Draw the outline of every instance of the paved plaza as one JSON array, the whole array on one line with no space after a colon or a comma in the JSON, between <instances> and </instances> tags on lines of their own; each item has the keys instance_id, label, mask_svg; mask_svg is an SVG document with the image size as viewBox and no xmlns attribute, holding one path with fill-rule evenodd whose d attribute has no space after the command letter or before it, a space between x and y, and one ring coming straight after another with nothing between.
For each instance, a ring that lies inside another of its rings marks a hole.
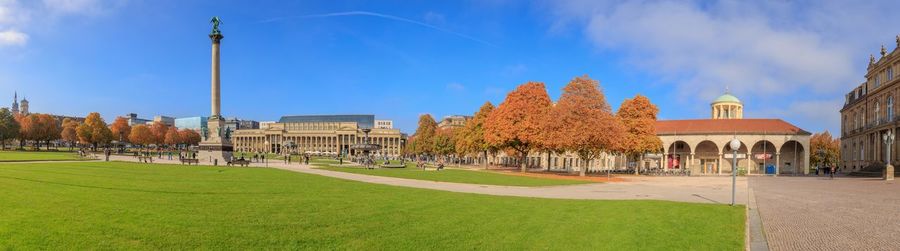
<instances>
[{"instance_id":1,"label":"paved plaza","mask_svg":"<svg viewBox=\"0 0 900 251\"><path fill-rule=\"evenodd\" d=\"M770 250L897 250L900 245L900 181L887 182L873 178L855 178L839 177L832 180L819 177L756 177L750 178L750 186L753 190Z\"/></svg>"}]
</instances>

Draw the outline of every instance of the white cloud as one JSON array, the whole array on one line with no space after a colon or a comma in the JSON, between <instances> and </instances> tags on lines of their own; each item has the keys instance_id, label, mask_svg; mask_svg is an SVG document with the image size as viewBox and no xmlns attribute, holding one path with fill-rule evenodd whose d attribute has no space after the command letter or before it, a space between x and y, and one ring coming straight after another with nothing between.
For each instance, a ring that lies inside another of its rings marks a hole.
<instances>
[{"instance_id":1,"label":"white cloud","mask_svg":"<svg viewBox=\"0 0 900 251\"><path fill-rule=\"evenodd\" d=\"M643 1L614 2L570 0L545 2L552 14L550 32L580 30L598 49L622 54L626 65L640 69L660 82L672 84L684 103L693 103L698 100L710 100L721 93L727 86L753 108L761 110L780 109L797 113L785 113L783 118L791 120L807 120L823 115L816 120L827 124L819 124L813 129L828 128L832 130L839 126L836 112L841 103L834 105L832 97L842 97L843 93L862 82L868 55L877 52L880 44L886 41L892 42L898 30L890 28L888 24L900 23L900 17L890 11L897 8L895 2L807 1ZM820 112L813 107L823 103L826 99L828 112Z\"/></svg>"},{"instance_id":2,"label":"white cloud","mask_svg":"<svg viewBox=\"0 0 900 251\"><path fill-rule=\"evenodd\" d=\"M28 35L14 30L9 30L5 31L0 31L0 46L11 46L9 45L21 46L26 44L28 40Z\"/></svg>"}]
</instances>

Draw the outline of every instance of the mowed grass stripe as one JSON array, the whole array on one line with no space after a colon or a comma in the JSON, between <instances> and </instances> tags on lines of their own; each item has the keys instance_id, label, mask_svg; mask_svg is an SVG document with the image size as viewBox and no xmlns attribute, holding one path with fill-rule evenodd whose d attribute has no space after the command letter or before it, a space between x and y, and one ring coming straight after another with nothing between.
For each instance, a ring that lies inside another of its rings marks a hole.
<instances>
[{"instance_id":1,"label":"mowed grass stripe","mask_svg":"<svg viewBox=\"0 0 900 251\"><path fill-rule=\"evenodd\" d=\"M130 249L147 250L170 249L253 249L268 248L291 249L412 250L430 249L451 250L465 249L514 250L553 249L557 250L652 249L738 250L743 248L743 208L719 205L653 201L600 201L524 198L466 194L363 183L273 169L197 167L111 162L97 163L39 163L0 165L0 184L0 249ZM83 185L75 186L35 182L31 180ZM154 180L140 181L140 176L150 176ZM89 186L121 189L102 189L83 186ZM68 173L49 172L62 169ZM87 175L71 175L82 171Z\"/></svg>"}]
</instances>

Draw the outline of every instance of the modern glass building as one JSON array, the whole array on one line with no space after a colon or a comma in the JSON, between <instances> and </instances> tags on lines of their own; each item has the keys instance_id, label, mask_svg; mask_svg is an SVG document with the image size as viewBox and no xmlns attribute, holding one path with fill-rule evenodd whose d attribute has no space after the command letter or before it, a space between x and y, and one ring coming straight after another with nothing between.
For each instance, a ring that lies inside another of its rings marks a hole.
<instances>
[{"instance_id":1,"label":"modern glass building","mask_svg":"<svg viewBox=\"0 0 900 251\"><path fill-rule=\"evenodd\" d=\"M202 128L207 128L207 123L208 117L199 116L197 117L193 117L179 118L175 119L175 127L182 129L189 129L194 130L200 132Z\"/></svg>"}]
</instances>

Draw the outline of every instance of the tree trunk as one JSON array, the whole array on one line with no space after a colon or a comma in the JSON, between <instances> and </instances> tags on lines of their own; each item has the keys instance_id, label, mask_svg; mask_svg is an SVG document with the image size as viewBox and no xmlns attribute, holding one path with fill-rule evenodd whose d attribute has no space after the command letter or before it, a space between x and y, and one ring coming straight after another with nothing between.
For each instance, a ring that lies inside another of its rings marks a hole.
<instances>
[{"instance_id":1,"label":"tree trunk","mask_svg":"<svg viewBox=\"0 0 900 251\"><path fill-rule=\"evenodd\" d=\"M520 162L520 172L526 172L527 168L527 160L526 162L527 157L527 153L523 153L525 152L521 153Z\"/></svg>"},{"instance_id":2,"label":"tree trunk","mask_svg":"<svg viewBox=\"0 0 900 251\"><path fill-rule=\"evenodd\" d=\"M547 165L546 167L546 171L549 172L550 170L551 159L550 155L551 157L551 152L549 151L547 151L546 156L547 156L546 161Z\"/></svg>"},{"instance_id":3,"label":"tree trunk","mask_svg":"<svg viewBox=\"0 0 900 251\"><path fill-rule=\"evenodd\" d=\"M579 174L582 177L586 176L586 172L587 166L586 168L585 163L583 159L579 159L580 163L581 162Z\"/></svg>"},{"instance_id":4,"label":"tree trunk","mask_svg":"<svg viewBox=\"0 0 900 251\"><path fill-rule=\"evenodd\" d=\"M484 152L483 150L484 156L483 162L482 164L484 168L484 169L488 169L488 157L487 153L488 154L486 150Z\"/></svg>"}]
</instances>

